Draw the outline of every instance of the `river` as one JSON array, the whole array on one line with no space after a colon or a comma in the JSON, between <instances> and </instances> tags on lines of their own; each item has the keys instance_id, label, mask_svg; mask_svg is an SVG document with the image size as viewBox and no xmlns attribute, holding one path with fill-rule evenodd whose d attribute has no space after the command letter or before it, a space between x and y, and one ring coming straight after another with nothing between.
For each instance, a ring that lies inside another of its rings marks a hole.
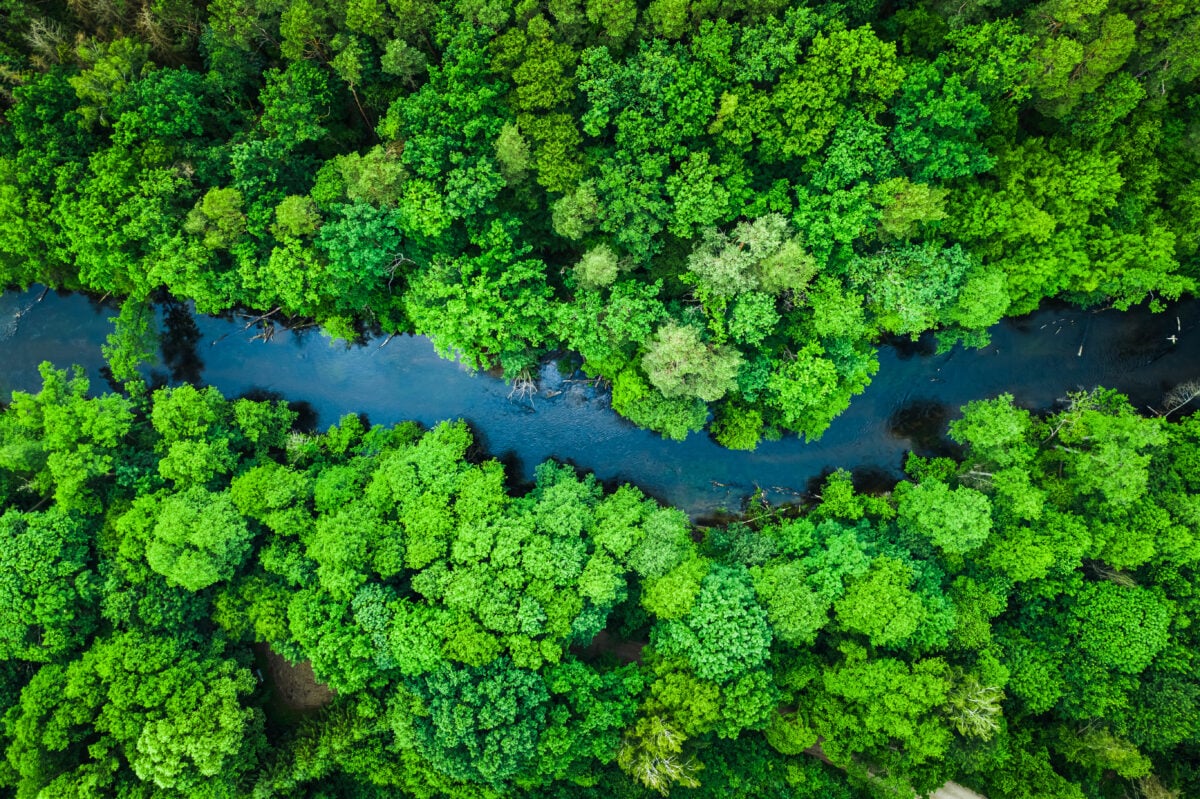
<instances>
[{"instance_id":1,"label":"river","mask_svg":"<svg viewBox=\"0 0 1200 799\"><path fill-rule=\"evenodd\" d=\"M246 319L197 316L181 304L159 309L161 353L153 372L163 381L213 385L229 397L266 391L300 404L311 423L324 428L346 413L364 412L373 424L413 420L429 425L450 417L467 419L484 449L504 461L511 476L528 481L535 465L548 458L565 461L611 485L627 481L699 518L737 509L757 486L774 502L792 501L811 489L812 481L838 466L852 469L861 484L876 485L897 478L906 451L936 452L944 446L945 426L965 402L1008 391L1025 407L1045 410L1069 391L1103 385L1123 391L1142 411L1157 406L1164 392L1182 381L1200 379L1200 301L1192 298L1153 315L1147 309L1088 311L1057 304L995 326L988 348L935 354L931 338L889 343L880 348L880 370L870 386L817 442L803 442L794 436L761 444L755 453L726 451L701 433L676 443L635 427L611 411L607 394L587 382L564 379L552 361L542 367L538 396L510 397L511 386L488 374L472 374L457 363L439 358L427 338L404 335L351 347L316 330L289 332L279 329L267 341L253 340L258 328L245 329ZM79 294L58 294L35 289L0 294L0 398L14 390L35 391L41 386L36 366L45 359L60 367L79 363L93 380L93 390L103 390L101 347L117 307Z\"/></svg>"}]
</instances>

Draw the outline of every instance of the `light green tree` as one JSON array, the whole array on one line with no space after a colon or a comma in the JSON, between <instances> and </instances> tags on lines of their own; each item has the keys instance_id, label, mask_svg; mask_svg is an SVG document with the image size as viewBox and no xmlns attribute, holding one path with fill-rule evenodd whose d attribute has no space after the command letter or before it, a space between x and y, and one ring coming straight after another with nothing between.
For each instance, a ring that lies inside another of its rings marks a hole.
<instances>
[{"instance_id":1,"label":"light green tree","mask_svg":"<svg viewBox=\"0 0 1200 799\"><path fill-rule=\"evenodd\" d=\"M742 362L742 355L736 350L727 346L714 347L701 339L699 331L694 327L670 321L660 326L647 344L641 363L651 383L667 398L696 398L708 402L718 400L734 387L737 371Z\"/></svg>"}]
</instances>

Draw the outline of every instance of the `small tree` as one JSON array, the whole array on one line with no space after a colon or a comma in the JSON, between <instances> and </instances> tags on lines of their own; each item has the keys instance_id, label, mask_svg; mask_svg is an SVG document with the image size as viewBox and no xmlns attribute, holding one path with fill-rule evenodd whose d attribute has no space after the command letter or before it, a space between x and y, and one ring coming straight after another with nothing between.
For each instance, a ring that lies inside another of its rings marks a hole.
<instances>
[{"instance_id":1,"label":"small tree","mask_svg":"<svg viewBox=\"0 0 1200 799\"><path fill-rule=\"evenodd\" d=\"M1001 688L982 684L975 676L967 675L950 690L944 710L960 734L988 741L999 728L999 718L1002 711L1001 702L1006 698Z\"/></svg>"},{"instance_id":2,"label":"small tree","mask_svg":"<svg viewBox=\"0 0 1200 799\"><path fill-rule=\"evenodd\" d=\"M607 245L602 243L588 250L581 259L574 267L574 273L579 285L586 289L598 289L612 284L616 279L620 270L617 254Z\"/></svg>"},{"instance_id":3,"label":"small tree","mask_svg":"<svg viewBox=\"0 0 1200 799\"><path fill-rule=\"evenodd\" d=\"M740 352L730 347L713 347L702 341L696 328L670 321L659 327L650 341L642 361L642 366L653 385L666 397L696 397L707 402L718 400L734 387L737 372L743 362Z\"/></svg>"},{"instance_id":4,"label":"small tree","mask_svg":"<svg viewBox=\"0 0 1200 799\"><path fill-rule=\"evenodd\" d=\"M703 767L692 758L683 755L683 744L687 739L658 716L640 719L632 730L627 732L617 758L618 765L623 771L646 787L666 796L675 785L693 788L699 787L700 783L695 774Z\"/></svg>"}]
</instances>

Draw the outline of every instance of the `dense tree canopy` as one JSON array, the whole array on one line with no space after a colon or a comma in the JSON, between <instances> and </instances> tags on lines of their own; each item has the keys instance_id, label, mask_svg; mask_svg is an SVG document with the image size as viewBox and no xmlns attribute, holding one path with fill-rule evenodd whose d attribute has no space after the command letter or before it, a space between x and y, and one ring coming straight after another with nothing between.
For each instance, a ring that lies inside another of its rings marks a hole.
<instances>
[{"instance_id":1,"label":"dense tree canopy","mask_svg":"<svg viewBox=\"0 0 1200 799\"><path fill-rule=\"evenodd\" d=\"M543 463L532 486L515 486L477 447L465 422L385 428L350 415L322 434L300 428L285 402L235 399L189 384L152 391L136 375L148 328L146 300L165 292L213 313L239 307L318 323L339 338L412 331L430 336L441 354L519 378L554 350L611 384L615 411L672 439L710 427L718 443L745 450L789 432L816 439L875 375L882 338L937 333L940 346L986 344L988 327L1051 298L1124 309L1192 293L1200 276L1200 10L1190 0L521 0L157 0L0 3L0 287L42 284L128 298L106 352L121 393L92 396L84 376L43 365L41 392L14 394L0 420L0 797L458 799L681 796L801 799L923 795L952 778L995 799L1200 796L1200 418L1146 417L1104 388L1070 394L1053 413L1034 415L1006 396L970 403L949 427L953 457L910 459L895 489L868 497L835 471L809 507L763 510L723 526L699 526L627 485L611 491L566 465Z\"/></svg>"},{"instance_id":2,"label":"dense tree canopy","mask_svg":"<svg viewBox=\"0 0 1200 799\"><path fill-rule=\"evenodd\" d=\"M350 415L322 435L294 430L296 416L283 402L228 400L211 388L149 388L133 377L122 394L89 398L85 384L46 365L40 394L16 394L0 415L0 572L0 796L235 797L644 797L675 792L717 797L847 797L930 791L951 778L996 799L1193 795L1200 790L1200 678L1195 661L1196 568L1200 552L1200 418L1138 417L1120 395L1104 390L1075 394L1055 414L1037 417L1003 397L969 404L950 426L960 457L908 460L908 477L883 496L859 495L846 471L829 476L818 505L756 512L753 520L700 528L627 485L611 492L567 466L546 462L527 491L510 487L500 463L480 457L466 424L371 426ZM290 705L280 659L310 666L317 701ZM78 471L49 468L50 457L65 452L78 461ZM805 753L818 742L836 770ZM69 431L45 423L62 417L82 421Z\"/></svg>"},{"instance_id":3,"label":"dense tree canopy","mask_svg":"<svg viewBox=\"0 0 1200 799\"><path fill-rule=\"evenodd\" d=\"M1200 280L1199 13L1194 3L1115 0L833 2L777 0L532 0L516 3L446 0L181 0L25 4L2 0L0 43L0 285L41 283L142 299L163 289L212 313L239 305L317 321L337 336L413 331L432 336L440 352L516 378L553 349L573 352L584 371L612 382L614 408L638 424L679 439L707 424L722 445L745 450L788 431L815 439L871 380L879 337L939 331L943 343L984 344L988 326L1052 297L1121 307L1179 297Z\"/></svg>"}]
</instances>

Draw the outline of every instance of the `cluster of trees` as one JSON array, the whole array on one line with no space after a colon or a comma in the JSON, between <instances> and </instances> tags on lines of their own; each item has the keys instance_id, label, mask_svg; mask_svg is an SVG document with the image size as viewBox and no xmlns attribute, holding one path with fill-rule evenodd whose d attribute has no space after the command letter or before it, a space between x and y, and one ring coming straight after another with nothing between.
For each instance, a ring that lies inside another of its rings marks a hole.
<instances>
[{"instance_id":1,"label":"cluster of trees","mask_svg":"<svg viewBox=\"0 0 1200 799\"><path fill-rule=\"evenodd\" d=\"M125 394L89 398L86 379L44 366L41 393L16 393L0 418L0 790L3 796L497 799L650 796L840 798L923 794L952 778L997 799L1200 796L1200 418L1140 418L1122 397L1104 389L1072 396L1065 409L1043 419L1015 406L1009 396L969 404L950 430L960 457L909 460L907 478L884 496L860 495L846 472L835 472L805 512L762 509L740 523L704 528L626 485L610 492L566 466L546 462L526 491L507 486L503 466L479 453L465 424L370 426L350 415L321 435L294 430L295 414L282 402L225 399L210 387L148 388L132 379ZM306 661L335 694L323 711L299 717L272 710L254 658L263 646L292 661ZM837 770L804 753L818 743Z\"/></svg>"},{"instance_id":2,"label":"cluster of trees","mask_svg":"<svg viewBox=\"0 0 1200 799\"><path fill-rule=\"evenodd\" d=\"M44 283L143 300L162 288L212 313L238 305L311 318L348 339L367 329L424 332L445 353L516 376L551 349L572 350L585 370L612 381L614 408L639 424L678 438L703 427L712 411L716 440L738 449L789 430L815 438L878 369L873 345L881 336L940 331L945 342L981 343L987 327L1050 296L1121 306L1190 292L1200 274L1200 47L1200 12L1190 0L858 0L798 3L781 0L356 0L85 0L39 4L0 2L0 284Z\"/></svg>"}]
</instances>

